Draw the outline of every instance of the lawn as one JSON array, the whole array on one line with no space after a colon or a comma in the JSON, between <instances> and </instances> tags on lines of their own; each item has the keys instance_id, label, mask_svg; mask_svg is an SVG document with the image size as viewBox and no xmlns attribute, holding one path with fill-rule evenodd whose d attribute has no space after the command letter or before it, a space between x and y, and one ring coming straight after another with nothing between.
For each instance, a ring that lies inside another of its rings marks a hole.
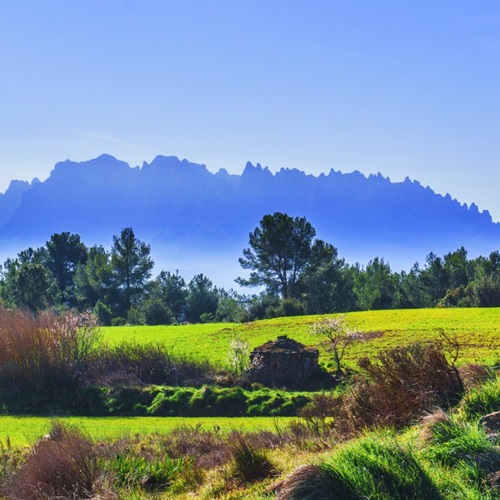
<instances>
[{"instance_id":1,"label":"lawn","mask_svg":"<svg viewBox=\"0 0 500 500\"><path fill-rule=\"evenodd\" d=\"M459 364L471 362L491 364L500 361L500 337L497 326L500 322L500 308L436 308L432 309L374 311L355 312L346 314L347 322L352 330L371 334L372 339L356 345L346 354L346 363L353 365L360 356L373 356L378 350L402 345L416 341L429 341L437 338L439 329L456 335L462 346L459 360ZM226 367L231 339L236 335L248 341L250 350L282 334L308 345L319 345L320 339L308 332L311 326L323 316L303 316L296 317L278 318L242 324L206 324L171 326L140 326L106 327L102 329L103 340L111 345L125 341L142 343L147 342L159 342L167 345L175 353L199 359L207 359L216 364ZM326 364L331 362L329 355L321 348L320 361Z\"/></svg>"},{"instance_id":2,"label":"lawn","mask_svg":"<svg viewBox=\"0 0 500 500\"><path fill-rule=\"evenodd\" d=\"M166 433L178 427L185 426L200 426L204 430L226 433L235 430L245 431L276 430L276 425L282 426L285 422L290 421L292 417L280 417L278 425L276 418L270 417L204 417L196 418L174 417L65 417L57 420L77 427L96 439L114 439L141 434ZM0 443L6 446L7 438L14 447L32 444L38 439L48 433L52 419L48 417L0 416Z\"/></svg>"}]
</instances>

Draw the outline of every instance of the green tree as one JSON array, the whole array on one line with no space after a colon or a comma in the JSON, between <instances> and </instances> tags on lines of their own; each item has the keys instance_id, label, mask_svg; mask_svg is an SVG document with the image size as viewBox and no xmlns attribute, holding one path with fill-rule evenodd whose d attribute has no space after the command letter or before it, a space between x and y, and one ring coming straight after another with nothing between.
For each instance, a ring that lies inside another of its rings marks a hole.
<instances>
[{"instance_id":1,"label":"green tree","mask_svg":"<svg viewBox=\"0 0 500 500\"><path fill-rule=\"evenodd\" d=\"M151 275L151 271L154 264L150 254L150 246L137 239L132 229L128 227L122 230L120 236L113 236L114 242L111 253L111 265L113 282L119 294L119 303L118 307L120 315L126 316L131 306L137 304L140 300L145 290L145 286Z\"/></svg>"},{"instance_id":2,"label":"green tree","mask_svg":"<svg viewBox=\"0 0 500 500\"><path fill-rule=\"evenodd\" d=\"M202 274L195 275L188 285L188 290L186 314L187 321L194 323L200 322L203 316L204 322L209 318L214 319L217 309L219 301L219 294L217 288L213 286L213 284L210 279Z\"/></svg>"},{"instance_id":3,"label":"green tree","mask_svg":"<svg viewBox=\"0 0 500 500\"><path fill-rule=\"evenodd\" d=\"M52 299L55 293L55 285L50 273L44 264L45 256L44 257L45 249L38 249L29 248L19 253L17 259L7 259L3 267L0 290L3 302L12 307L24 308L29 310L34 313L52 304Z\"/></svg>"},{"instance_id":4,"label":"green tree","mask_svg":"<svg viewBox=\"0 0 500 500\"><path fill-rule=\"evenodd\" d=\"M397 292L398 276L392 273L389 264L385 263L384 260L377 257L369 262L365 269L360 271L357 275L354 287L354 291L357 296L359 305L362 310L391 309L394 305L394 298Z\"/></svg>"},{"instance_id":5,"label":"green tree","mask_svg":"<svg viewBox=\"0 0 500 500\"><path fill-rule=\"evenodd\" d=\"M184 321L187 303L188 290L184 279L179 275L178 270L174 273L166 271L161 271L157 278L151 283L150 290L150 297L160 300L170 312L176 322Z\"/></svg>"},{"instance_id":6,"label":"green tree","mask_svg":"<svg viewBox=\"0 0 500 500\"><path fill-rule=\"evenodd\" d=\"M76 302L74 286L74 278L78 264L83 264L86 260L88 251L86 246L82 243L79 235L66 232L53 234L50 239L46 244L46 265L52 274L58 289L58 298L57 302L68 305L72 307L76 306Z\"/></svg>"},{"instance_id":7,"label":"green tree","mask_svg":"<svg viewBox=\"0 0 500 500\"><path fill-rule=\"evenodd\" d=\"M431 306L435 306L440 299L444 298L448 289L449 281L449 276L442 259L431 252L426 258L426 267L422 270L421 277L425 292L429 297Z\"/></svg>"},{"instance_id":8,"label":"green tree","mask_svg":"<svg viewBox=\"0 0 500 500\"><path fill-rule=\"evenodd\" d=\"M307 314L321 314L352 310L356 300L353 294L350 279L344 259L339 258L337 249L332 245L316 239L312 247L311 260L301 277L302 301L306 306Z\"/></svg>"},{"instance_id":9,"label":"green tree","mask_svg":"<svg viewBox=\"0 0 500 500\"><path fill-rule=\"evenodd\" d=\"M107 309L116 301L116 292L113 287L112 279L111 256L101 245L92 246L88 251L86 262L78 264L74 277L75 289L75 295L78 305L81 310L95 307L99 302L106 305Z\"/></svg>"},{"instance_id":10,"label":"green tree","mask_svg":"<svg viewBox=\"0 0 500 500\"><path fill-rule=\"evenodd\" d=\"M269 293L276 293L285 298L300 298L300 286L298 286L301 276L311 262L313 241L317 232L305 218L297 217L293 218L277 211L272 215L265 215L256 229L248 235L250 248L243 249L243 257L238 260L242 268L252 270L248 279L238 278L237 283L244 286L265 286Z\"/></svg>"}]
</instances>

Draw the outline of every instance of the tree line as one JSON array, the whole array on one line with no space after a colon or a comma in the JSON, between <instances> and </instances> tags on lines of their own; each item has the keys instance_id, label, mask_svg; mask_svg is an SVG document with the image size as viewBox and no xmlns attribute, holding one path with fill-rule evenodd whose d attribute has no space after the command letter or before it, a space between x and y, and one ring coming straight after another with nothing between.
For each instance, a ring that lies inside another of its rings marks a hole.
<instances>
[{"instance_id":1,"label":"tree line","mask_svg":"<svg viewBox=\"0 0 500 500\"><path fill-rule=\"evenodd\" d=\"M184 322L238 322L287 315L318 314L379 309L437 307L479 307L500 306L500 253L496 250L487 257L468 258L466 249L462 247L441 257L430 252L422 268L417 262L409 271L394 272L383 258L376 257L365 266L346 263L333 245L316 238L316 231L306 219L277 212L263 217L258 226L249 236L249 247L244 249L240 262L242 268L249 271L248 277L237 278L236 282L243 287L259 287L260 293L246 295L216 287L206 275L198 274L187 283L178 272L162 271L152 279L153 263L150 246L137 238L132 228L125 228L115 236L110 251L99 245L87 247L78 235L67 232L53 234L43 247L26 249L3 264L0 277L0 299L5 307L27 309L35 314L43 308L93 310L103 324L168 324Z\"/></svg>"}]
</instances>

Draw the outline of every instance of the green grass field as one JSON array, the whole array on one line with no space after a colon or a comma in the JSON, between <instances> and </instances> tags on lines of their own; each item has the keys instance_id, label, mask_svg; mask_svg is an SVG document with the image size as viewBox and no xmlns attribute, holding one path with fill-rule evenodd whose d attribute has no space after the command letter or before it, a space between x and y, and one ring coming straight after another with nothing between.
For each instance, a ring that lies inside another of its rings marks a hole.
<instances>
[{"instance_id":1,"label":"green grass field","mask_svg":"<svg viewBox=\"0 0 500 500\"><path fill-rule=\"evenodd\" d=\"M174 417L104 417L100 418L88 417L64 417L57 420L77 427L96 439L115 439L140 434L167 433L180 426L199 426L208 431L213 431L218 428L221 433L227 433L233 430L246 431L275 430L277 425L281 426L288 421L292 420L292 417L280 417L278 425L275 417L244 417L240 418L218 417L204 417L196 418ZM52 419L48 417L34 417L0 416L0 443L5 446L7 437L13 447L31 445L41 437L48 433Z\"/></svg>"},{"instance_id":2,"label":"green grass field","mask_svg":"<svg viewBox=\"0 0 500 500\"><path fill-rule=\"evenodd\" d=\"M436 309L368 311L345 314L351 330L374 334L372 339L356 345L347 354L345 359L348 365L354 365L356 359L362 356L372 356L381 349L404 345L416 341L428 341L438 338L438 329L442 329L451 334L456 334L462 346L459 364L471 362L490 364L500 361L500 337L498 329L500 322L500 308L434 308ZM308 345L318 345L320 339L309 333L310 326L323 317L317 316L300 316L259 321L243 324L208 324L177 326L140 326L106 327L102 329L103 340L111 345L125 341L142 343L157 342L165 344L176 354L181 354L200 359L208 359L215 364L226 366L227 362L231 339L235 334L248 341L250 350L282 334ZM326 363L330 361L328 354L321 350L320 361Z\"/></svg>"}]
</instances>

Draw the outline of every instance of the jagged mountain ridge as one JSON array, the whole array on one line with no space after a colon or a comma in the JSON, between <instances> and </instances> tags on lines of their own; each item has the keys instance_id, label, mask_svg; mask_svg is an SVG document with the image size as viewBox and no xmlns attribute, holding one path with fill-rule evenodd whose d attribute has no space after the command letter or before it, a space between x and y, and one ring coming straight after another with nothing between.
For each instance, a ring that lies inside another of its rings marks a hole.
<instances>
[{"instance_id":1,"label":"jagged mountain ridge","mask_svg":"<svg viewBox=\"0 0 500 500\"><path fill-rule=\"evenodd\" d=\"M158 156L151 163L133 168L109 155L103 155L95 159L78 163L67 160L56 164L48 179L29 183L13 181L5 193L0 196L0 241L4 247L14 242L21 248L35 244L41 245L55 232L68 231L80 234L87 244L101 243L109 247L111 236L127 226L133 227L139 237L169 255L197 259L220 255L231 255L235 262L248 242L248 233L254 229L263 215L277 211L307 217L316 229L319 237L334 244L349 261L366 259L378 256L397 263L403 254L405 262L415 262L431 251L438 253L453 250L462 244L472 252L485 253L500 247L500 224L493 223L488 211L479 212L477 206L461 204L449 195L442 196L408 178L404 182L394 183L379 174L366 177L358 172L346 174L332 170L328 174L308 175L296 169L283 169L274 174L266 168L248 163L241 175L231 175L223 169L214 174L204 166L173 157Z\"/></svg>"}]
</instances>

